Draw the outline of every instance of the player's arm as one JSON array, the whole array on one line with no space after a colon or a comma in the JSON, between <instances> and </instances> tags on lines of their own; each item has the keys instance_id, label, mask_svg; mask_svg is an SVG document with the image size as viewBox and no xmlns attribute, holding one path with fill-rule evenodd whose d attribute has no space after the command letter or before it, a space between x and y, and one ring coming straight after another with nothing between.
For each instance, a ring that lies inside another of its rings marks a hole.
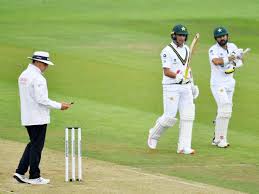
<instances>
[{"instance_id":1,"label":"player's arm","mask_svg":"<svg viewBox=\"0 0 259 194\"><path fill-rule=\"evenodd\" d=\"M224 57L219 57L217 53L217 51L215 51L212 47L209 51L209 58L212 63L217 66L218 65L223 66L221 65L226 65L230 63L235 60L235 56L231 55Z\"/></svg>"},{"instance_id":2,"label":"player's arm","mask_svg":"<svg viewBox=\"0 0 259 194\"><path fill-rule=\"evenodd\" d=\"M176 73L175 73L169 69L172 67L172 61L169 53L164 49L161 53L161 58L162 64L164 75L171 78L175 78L176 77Z\"/></svg>"},{"instance_id":3,"label":"player's arm","mask_svg":"<svg viewBox=\"0 0 259 194\"><path fill-rule=\"evenodd\" d=\"M171 70L169 69L173 66L171 58L169 54L169 53L164 50L163 50L161 54L161 58L162 62L163 70L165 76L175 79L177 83L182 82L184 77L182 73L174 72Z\"/></svg>"},{"instance_id":4,"label":"player's arm","mask_svg":"<svg viewBox=\"0 0 259 194\"><path fill-rule=\"evenodd\" d=\"M179 83L183 81L184 79L184 77L182 73L177 73L179 72L176 73L172 71L168 68L164 67L163 69L164 73L164 75L169 77L175 79L176 83Z\"/></svg>"},{"instance_id":5,"label":"player's arm","mask_svg":"<svg viewBox=\"0 0 259 194\"><path fill-rule=\"evenodd\" d=\"M214 65L221 65L228 64L233 61L235 60L235 56L234 55L230 55L230 56L222 58L213 58L212 61Z\"/></svg>"},{"instance_id":6,"label":"player's arm","mask_svg":"<svg viewBox=\"0 0 259 194\"><path fill-rule=\"evenodd\" d=\"M45 106L49 108L56 109L65 110L69 108L70 108L71 105L67 103L62 102L62 103L57 102L49 99L48 96L48 92L46 80L42 79L43 78L39 78L34 80L33 87L34 98L37 103L43 106Z\"/></svg>"},{"instance_id":7,"label":"player's arm","mask_svg":"<svg viewBox=\"0 0 259 194\"><path fill-rule=\"evenodd\" d=\"M173 65L172 61L173 61L170 56L169 52L164 49L161 53L161 58L163 70L165 76L172 78L176 78L177 74L177 72L173 72L171 69L171 68Z\"/></svg>"},{"instance_id":8,"label":"player's arm","mask_svg":"<svg viewBox=\"0 0 259 194\"><path fill-rule=\"evenodd\" d=\"M243 49L239 49L235 44L233 44L234 48L234 51L232 53L236 54L237 56L235 60L233 62L235 66L235 68L238 68L242 66L244 61L243 60L243 56L247 51L248 50L244 51Z\"/></svg>"},{"instance_id":9,"label":"player's arm","mask_svg":"<svg viewBox=\"0 0 259 194\"><path fill-rule=\"evenodd\" d=\"M166 76L172 78L176 78L177 73L174 73L174 72L169 69L171 68L168 68L164 67L163 69L165 77Z\"/></svg>"}]
</instances>

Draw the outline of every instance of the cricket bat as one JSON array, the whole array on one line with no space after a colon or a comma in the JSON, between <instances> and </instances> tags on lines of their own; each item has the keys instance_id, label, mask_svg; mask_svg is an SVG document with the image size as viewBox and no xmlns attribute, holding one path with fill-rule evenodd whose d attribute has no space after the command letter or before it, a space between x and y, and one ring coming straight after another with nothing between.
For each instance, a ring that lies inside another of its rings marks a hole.
<instances>
[{"instance_id":1,"label":"cricket bat","mask_svg":"<svg viewBox=\"0 0 259 194\"><path fill-rule=\"evenodd\" d=\"M190 62L192 56L198 41L200 37L200 34L198 33L197 32L193 39L190 46L190 52L189 56L190 55L188 60L187 65L184 76L185 79L187 79L189 70L189 66Z\"/></svg>"},{"instance_id":2,"label":"cricket bat","mask_svg":"<svg viewBox=\"0 0 259 194\"><path fill-rule=\"evenodd\" d=\"M243 53L244 54L248 53L248 52L252 50L250 48L246 48Z\"/></svg>"}]
</instances>

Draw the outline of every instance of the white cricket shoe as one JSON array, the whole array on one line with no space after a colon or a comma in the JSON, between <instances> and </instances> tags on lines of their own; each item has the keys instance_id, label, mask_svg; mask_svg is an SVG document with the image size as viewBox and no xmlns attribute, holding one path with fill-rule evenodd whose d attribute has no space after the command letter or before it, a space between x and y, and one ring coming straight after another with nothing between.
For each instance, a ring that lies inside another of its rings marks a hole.
<instances>
[{"instance_id":1,"label":"white cricket shoe","mask_svg":"<svg viewBox=\"0 0 259 194\"><path fill-rule=\"evenodd\" d=\"M216 137L214 137L211 144L212 145L222 148L225 148L230 146L230 144L228 142L224 143L221 141L217 141L216 143L215 138Z\"/></svg>"},{"instance_id":2,"label":"white cricket shoe","mask_svg":"<svg viewBox=\"0 0 259 194\"><path fill-rule=\"evenodd\" d=\"M14 178L20 183L27 183L29 179L24 175L22 175L18 173L14 173L13 175L13 179Z\"/></svg>"},{"instance_id":3,"label":"white cricket shoe","mask_svg":"<svg viewBox=\"0 0 259 194\"><path fill-rule=\"evenodd\" d=\"M190 148L186 148L186 149L177 150L177 153L180 154L195 154L195 150Z\"/></svg>"},{"instance_id":4,"label":"white cricket shoe","mask_svg":"<svg viewBox=\"0 0 259 194\"><path fill-rule=\"evenodd\" d=\"M229 145L229 143L221 141L217 144L217 147L222 148L227 148Z\"/></svg>"},{"instance_id":5,"label":"white cricket shoe","mask_svg":"<svg viewBox=\"0 0 259 194\"><path fill-rule=\"evenodd\" d=\"M38 177L40 178L32 179L28 179L28 183L31 184L35 184L40 185L47 184L51 181L49 179L45 179L42 177Z\"/></svg>"},{"instance_id":6,"label":"white cricket shoe","mask_svg":"<svg viewBox=\"0 0 259 194\"><path fill-rule=\"evenodd\" d=\"M149 148L152 149L156 149L156 148L158 141L159 140L153 139L151 138L150 134L149 134L147 143Z\"/></svg>"}]
</instances>

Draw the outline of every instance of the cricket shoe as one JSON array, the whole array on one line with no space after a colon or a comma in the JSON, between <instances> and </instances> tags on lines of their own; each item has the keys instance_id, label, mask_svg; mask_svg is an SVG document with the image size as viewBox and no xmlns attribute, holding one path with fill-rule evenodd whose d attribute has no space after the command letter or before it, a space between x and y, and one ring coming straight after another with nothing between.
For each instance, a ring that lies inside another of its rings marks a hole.
<instances>
[{"instance_id":1,"label":"cricket shoe","mask_svg":"<svg viewBox=\"0 0 259 194\"><path fill-rule=\"evenodd\" d=\"M26 182L30 184L41 185L47 184L51 181L48 179L44 179L43 177L39 177L39 178L32 179L28 179L28 182Z\"/></svg>"},{"instance_id":2,"label":"cricket shoe","mask_svg":"<svg viewBox=\"0 0 259 194\"><path fill-rule=\"evenodd\" d=\"M25 175L22 175L18 173L14 173L13 178L14 178L20 183L28 183L28 179L29 180L26 176L25 178Z\"/></svg>"},{"instance_id":3,"label":"cricket shoe","mask_svg":"<svg viewBox=\"0 0 259 194\"><path fill-rule=\"evenodd\" d=\"M157 139L153 139L150 134L149 134L147 143L149 148L152 149L156 149L156 148L158 141Z\"/></svg>"},{"instance_id":4,"label":"cricket shoe","mask_svg":"<svg viewBox=\"0 0 259 194\"><path fill-rule=\"evenodd\" d=\"M177 153L180 154L195 154L195 150L190 148L186 148L186 149L177 150Z\"/></svg>"},{"instance_id":5,"label":"cricket shoe","mask_svg":"<svg viewBox=\"0 0 259 194\"><path fill-rule=\"evenodd\" d=\"M216 146L220 148L227 148L229 145L230 147L229 143L221 141L216 145Z\"/></svg>"},{"instance_id":6,"label":"cricket shoe","mask_svg":"<svg viewBox=\"0 0 259 194\"><path fill-rule=\"evenodd\" d=\"M228 142L224 143L221 141L215 141L215 137L214 137L211 144L212 145L222 148L225 148L230 146L230 144Z\"/></svg>"}]
</instances>

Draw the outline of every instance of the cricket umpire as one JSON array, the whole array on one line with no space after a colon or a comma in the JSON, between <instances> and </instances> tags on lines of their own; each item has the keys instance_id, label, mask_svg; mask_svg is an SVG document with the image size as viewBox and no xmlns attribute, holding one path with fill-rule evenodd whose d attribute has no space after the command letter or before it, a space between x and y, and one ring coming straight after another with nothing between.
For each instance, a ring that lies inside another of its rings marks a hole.
<instances>
[{"instance_id":1,"label":"cricket umpire","mask_svg":"<svg viewBox=\"0 0 259 194\"><path fill-rule=\"evenodd\" d=\"M27 130L30 140L25 149L15 173L13 177L19 182L23 183L36 184L47 184L51 181L49 179L45 179L41 177L39 166L41 158L41 155L44 145L47 127L50 122L50 109L54 109L65 110L71 107L70 103L62 103L51 100L48 97L48 93L47 82L42 73L51 65L51 66L55 65L50 61L49 52L39 51L34 52L32 57L27 57L32 60L32 63L28 65L27 69L23 71L18 80L20 100L21 112L21 120L22 124ZM25 173L29 170L29 178L25 178Z\"/></svg>"}]
</instances>

